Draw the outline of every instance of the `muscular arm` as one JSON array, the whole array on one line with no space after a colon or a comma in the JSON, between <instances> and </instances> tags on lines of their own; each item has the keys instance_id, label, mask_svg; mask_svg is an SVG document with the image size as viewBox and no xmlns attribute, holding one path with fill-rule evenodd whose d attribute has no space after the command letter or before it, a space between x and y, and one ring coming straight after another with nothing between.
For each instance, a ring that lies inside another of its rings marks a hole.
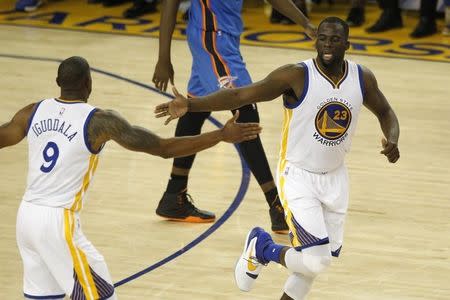
<instances>
[{"instance_id":1,"label":"muscular arm","mask_svg":"<svg viewBox=\"0 0 450 300\"><path fill-rule=\"evenodd\" d=\"M400 131L399 127L399 123L396 115L383 94L378 87L376 79L373 73L367 67L362 67L363 69L364 84L365 88L364 100L364 104L378 119L383 133L387 140L387 144L382 146L386 148L381 152L387 156L390 162L395 162L398 158L390 157L389 153L383 152L386 151L390 152L392 150L387 148L393 147L397 149Z\"/></svg>"},{"instance_id":2,"label":"muscular arm","mask_svg":"<svg viewBox=\"0 0 450 300\"><path fill-rule=\"evenodd\" d=\"M27 132L26 132L28 125L28 121L35 105L35 102L25 107L16 113L12 119L12 120L0 126L0 149L5 147L14 145L18 143L26 136Z\"/></svg>"},{"instance_id":3,"label":"muscular arm","mask_svg":"<svg viewBox=\"0 0 450 300\"><path fill-rule=\"evenodd\" d=\"M105 143L110 140L113 140L125 148L134 151L147 153L165 158L185 156L190 155L213 146L224 139L222 131L218 130L196 136L188 137L180 137L164 139L144 128L132 125L125 119L116 112L111 110L98 110L93 116L89 124L88 133L90 144L94 150L98 150Z\"/></svg>"},{"instance_id":4,"label":"muscular arm","mask_svg":"<svg viewBox=\"0 0 450 300\"><path fill-rule=\"evenodd\" d=\"M214 111L236 109L245 105L260 102L273 100L291 89L298 95L302 93L304 82L304 74L305 70L299 65L285 65L270 73L267 77L262 80L245 87L230 89L223 89L215 93L202 97L188 99L188 103L189 111L195 112L204 111Z\"/></svg>"},{"instance_id":5,"label":"muscular arm","mask_svg":"<svg viewBox=\"0 0 450 300\"><path fill-rule=\"evenodd\" d=\"M307 26L309 21L305 16L291 0L269 0L270 4L278 11L282 14L290 19L296 23L304 27L305 29Z\"/></svg>"}]
</instances>

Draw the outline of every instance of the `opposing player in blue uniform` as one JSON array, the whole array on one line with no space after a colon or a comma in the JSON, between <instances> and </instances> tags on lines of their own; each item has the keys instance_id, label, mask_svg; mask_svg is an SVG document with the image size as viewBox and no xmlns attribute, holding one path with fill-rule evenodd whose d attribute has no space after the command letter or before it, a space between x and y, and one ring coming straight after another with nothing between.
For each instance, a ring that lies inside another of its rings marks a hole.
<instances>
[{"instance_id":1,"label":"opposing player in blue uniform","mask_svg":"<svg viewBox=\"0 0 450 300\"><path fill-rule=\"evenodd\" d=\"M251 79L241 55L239 47L243 24L241 16L242 6L242 0L225 1L213 0L192 0L189 12L189 20L187 30L187 40L193 59L191 74L188 86L188 95L192 97L208 95L220 89L239 87L251 84ZM213 213L197 209L192 203L187 192L188 176L196 155L186 157L178 158L174 160L170 179L166 190L157 208L156 213L161 216L172 220L190 222L212 222L216 219ZM280 233L287 233L288 227L284 218L284 213L267 159L259 137L253 141L241 143L239 147L246 162L264 193L268 204L272 225L272 231ZM163 2L161 21L159 47L159 58L154 72L153 81L158 89L165 91L169 82L174 83L174 72L170 56L171 41L176 21L176 16L180 0L167 0ZM289 0L269 0L274 8L305 28L307 34L311 37L315 37L315 28L295 5ZM205 120L211 112L190 112L178 120L175 136L194 135L200 133ZM259 122L259 117L256 105L247 105L238 109L240 113L239 122Z\"/></svg>"}]
</instances>

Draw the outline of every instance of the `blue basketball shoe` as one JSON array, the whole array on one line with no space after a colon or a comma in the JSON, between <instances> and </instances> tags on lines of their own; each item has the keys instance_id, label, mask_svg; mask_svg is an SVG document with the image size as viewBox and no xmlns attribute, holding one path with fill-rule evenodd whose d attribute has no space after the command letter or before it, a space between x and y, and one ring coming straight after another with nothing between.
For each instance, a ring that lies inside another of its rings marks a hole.
<instances>
[{"instance_id":1,"label":"blue basketball shoe","mask_svg":"<svg viewBox=\"0 0 450 300\"><path fill-rule=\"evenodd\" d=\"M246 292L250 291L263 266L267 265L268 261L265 261L263 257L263 249L269 244L273 243L271 236L260 227L254 227L248 234L246 238L243 251L235 266L235 280L239 289Z\"/></svg>"}]
</instances>

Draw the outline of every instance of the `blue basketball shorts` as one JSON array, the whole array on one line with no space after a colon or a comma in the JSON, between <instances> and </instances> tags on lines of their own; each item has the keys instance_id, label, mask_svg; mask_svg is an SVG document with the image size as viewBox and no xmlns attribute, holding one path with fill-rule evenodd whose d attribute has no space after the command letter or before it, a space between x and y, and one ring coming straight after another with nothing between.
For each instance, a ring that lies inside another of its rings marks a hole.
<instances>
[{"instance_id":1,"label":"blue basketball shorts","mask_svg":"<svg viewBox=\"0 0 450 300\"><path fill-rule=\"evenodd\" d=\"M251 84L251 79L241 55L239 47L240 43L239 36L235 36L222 32L207 32L190 26L187 31L188 42L193 59L191 75L188 85L188 94L191 96L204 96L212 93L222 88L228 88L239 87Z\"/></svg>"}]
</instances>

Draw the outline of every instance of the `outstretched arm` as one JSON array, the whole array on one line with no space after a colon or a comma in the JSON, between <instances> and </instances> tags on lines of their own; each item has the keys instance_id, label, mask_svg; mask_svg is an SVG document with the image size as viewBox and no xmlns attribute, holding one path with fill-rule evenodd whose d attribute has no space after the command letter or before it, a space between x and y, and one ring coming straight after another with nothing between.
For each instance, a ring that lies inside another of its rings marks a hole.
<instances>
[{"instance_id":1,"label":"outstretched arm","mask_svg":"<svg viewBox=\"0 0 450 300\"><path fill-rule=\"evenodd\" d=\"M394 163L398 160L400 156L398 148L398 143L400 131L398 120L393 110L385 97L378 87L376 79L373 73L368 68L362 67L363 69L364 84L365 88L364 100L364 104L378 119L385 138L382 142L383 150L380 152L388 158L389 162Z\"/></svg>"},{"instance_id":2,"label":"outstretched arm","mask_svg":"<svg viewBox=\"0 0 450 300\"><path fill-rule=\"evenodd\" d=\"M166 91L169 80L173 86L174 82L174 72L171 60L171 42L176 22L176 18L180 0L166 0L162 2L162 9L160 21L159 48L159 54L157 64L156 64L152 81L159 90Z\"/></svg>"},{"instance_id":3,"label":"outstretched arm","mask_svg":"<svg viewBox=\"0 0 450 300\"><path fill-rule=\"evenodd\" d=\"M35 102L25 107L16 113L12 120L0 126L0 149L5 147L14 145L18 143L26 136L27 132L28 121L35 105Z\"/></svg>"},{"instance_id":4,"label":"outstretched arm","mask_svg":"<svg viewBox=\"0 0 450 300\"><path fill-rule=\"evenodd\" d=\"M267 77L262 80L241 88L226 89L222 89L215 93L202 97L188 99L189 103L189 111L195 112L202 111L213 111L235 109L250 104L260 102L273 100L292 88L291 81L299 76L299 72L296 65L285 65L270 73Z\"/></svg>"},{"instance_id":5,"label":"outstretched arm","mask_svg":"<svg viewBox=\"0 0 450 300\"><path fill-rule=\"evenodd\" d=\"M315 26L311 24L309 20L291 0L269 0L270 4L277 10L282 14L287 17L293 21L297 24L302 26L305 30L308 36L313 39L315 38L317 34Z\"/></svg>"},{"instance_id":6,"label":"outstretched arm","mask_svg":"<svg viewBox=\"0 0 450 300\"><path fill-rule=\"evenodd\" d=\"M103 144L110 140L113 140L125 148L133 151L142 152L163 157L164 158L187 156L211 147L222 141L235 143L256 138L262 129L256 123L236 124L235 121L238 115L233 116L222 129L195 136L167 138L169 139L162 138L144 128L132 125L117 112L110 110L98 110L93 116L89 124L88 130L89 142L94 150L100 149Z\"/></svg>"},{"instance_id":7,"label":"outstretched arm","mask_svg":"<svg viewBox=\"0 0 450 300\"><path fill-rule=\"evenodd\" d=\"M294 91L295 95L299 95L303 92L305 70L299 65L285 65L270 73L267 77L260 81L244 87L229 89L222 89L212 94L202 97L188 99L180 94L174 88L175 100L158 105L155 109L156 117L160 117L169 116L165 123L167 123L174 119L182 116L188 111L196 112L205 111L215 111L236 109L249 104L265 101L269 101L274 99L290 90Z\"/></svg>"}]
</instances>

